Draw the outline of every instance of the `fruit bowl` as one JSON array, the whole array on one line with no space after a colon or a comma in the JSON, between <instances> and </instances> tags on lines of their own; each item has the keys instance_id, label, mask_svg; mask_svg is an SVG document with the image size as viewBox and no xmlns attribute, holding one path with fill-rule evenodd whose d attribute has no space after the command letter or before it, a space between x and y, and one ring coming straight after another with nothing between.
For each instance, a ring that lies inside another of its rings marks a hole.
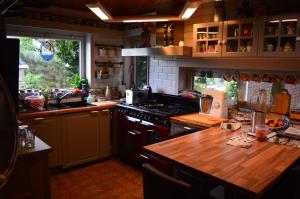
<instances>
[{"instance_id":1,"label":"fruit bowl","mask_svg":"<svg viewBox=\"0 0 300 199\"><path fill-rule=\"evenodd\" d=\"M269 118L267 117L266 121L266 125L268 125L270 130L278 132L276 131L279 131L284 130L288 128L290 123L290 119L287 117L283 115L276 115L278 116L269 117Z\"/></svg>"}]
</instances>

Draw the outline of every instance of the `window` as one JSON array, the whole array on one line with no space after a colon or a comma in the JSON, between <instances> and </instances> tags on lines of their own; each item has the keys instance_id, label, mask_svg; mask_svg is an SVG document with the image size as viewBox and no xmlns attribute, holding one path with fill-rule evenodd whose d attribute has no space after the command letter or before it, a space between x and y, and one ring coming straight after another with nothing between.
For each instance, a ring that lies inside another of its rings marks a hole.
<instances>
[{"instance_id":1,"label":"window","mask_svg":"<svg viewBox=\"0 0 300 199\"><path fill-rule=\"evenodd\" d=\"M136 57L135 75L135 83L137 88L143 87L144 84L145 86L148 82L148 58L146 57Z\"/></svg>"},{"instance_id":2,"label":"window","mask_svg":"<svg viewBox=\"0 0 300 199\"><path fill-rule=\"evenodd\" d=\"M193 89L200 92L205 88L213 89L221 91L226 91L230 100L232 101L236 101L237 99L237 93L238 87L237 82L233 81L229 81L229 82L226 81L222 78L210 78L204 77L194 76L193 83Z\"/></svg>"},{"instance_id":3,"label":"window","mask_svg":"<svg viewBox=\"0 0 300 199\"><path fill-rule=\"evenodd\" d=\"M71 88L72 80L75 75L79 73L80 61L80 40L58 39L37 38L33 37L17 37L20 41L20 49L19 72L19 89L34 89L57 88Z\"/></svg>"}]
</instances>

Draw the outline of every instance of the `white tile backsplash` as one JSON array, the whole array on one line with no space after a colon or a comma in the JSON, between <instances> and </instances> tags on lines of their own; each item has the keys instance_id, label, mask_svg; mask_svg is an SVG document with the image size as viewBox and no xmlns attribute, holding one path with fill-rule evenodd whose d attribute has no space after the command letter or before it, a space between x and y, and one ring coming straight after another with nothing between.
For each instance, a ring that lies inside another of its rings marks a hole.
<instances>
[{"instance_id":1,"label":"white tile backsplash","mask_svg":"<svg viewBox=\"0 0 300 199\"><path fill-rule=\"evenodd\" d=\"M152 88L153 92L157 92L169 94L178 94L178 71L176 65L176 61L172 58L161 58L151 57L149 67L150 65L149 74L149 83Z\"/></svg>"}]
</instances>

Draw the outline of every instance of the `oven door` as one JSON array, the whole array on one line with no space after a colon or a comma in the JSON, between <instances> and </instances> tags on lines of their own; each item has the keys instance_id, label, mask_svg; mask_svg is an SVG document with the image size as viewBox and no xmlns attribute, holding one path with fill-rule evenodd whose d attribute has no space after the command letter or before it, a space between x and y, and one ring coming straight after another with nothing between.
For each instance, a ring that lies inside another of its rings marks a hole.
<instances>
[{"instance_id":1,"label":"oven door","mask_svg":"<svg viewBox=\"0 0 300 199\"><path fill-rule=\"evenodd\" d=\"M120 146L120 156L123 160L131 163L138 164L138 165L142 163L140 155L142 151L142 147L144 146L146 142L145 133L142 131L139 120L122 114L120 114L119 117L119 121L121 126L120 131L120 142L119 140Z\"/></svg>"}]
</instances>

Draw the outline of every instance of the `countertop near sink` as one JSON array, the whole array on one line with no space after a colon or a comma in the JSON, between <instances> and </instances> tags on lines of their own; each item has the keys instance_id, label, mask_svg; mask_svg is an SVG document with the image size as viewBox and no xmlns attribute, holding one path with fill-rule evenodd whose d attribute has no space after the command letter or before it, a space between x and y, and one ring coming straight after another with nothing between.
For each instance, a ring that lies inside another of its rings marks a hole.
<instances>
[{"instance_id":1,"label":"countertop near sink","mask_svg":"<svg viewBox=\"0 0 300 199\"><path fill-rule=\"evenodd\" d=\"M212 117L212 116L200 113L193 113L191 114L181 115L172 117L169 119L173 122L185 125L192 126L197 128L201 128L205 127L208 128L220 125L225 119L214 117Z\"/></svg>"},{"instance_id":2,"label":"countertop near sink","mask_svg":"<svg viewBox=\"0 0 300 199\"><path fill-rule=\"evenodd\" d=\"M115 107L117 103L116 101L102 101L104 102L99 102L91 103L95 106L88 106L72 108L66 108L49 110L37 111L39 110L27 112L21 113L19 115L19 119L31 118L36 117L42 117L52 115L56 115L61 114L78 112L87 111L91 111L100 109L111 108Z\"/></svg>"}]
</instances>

